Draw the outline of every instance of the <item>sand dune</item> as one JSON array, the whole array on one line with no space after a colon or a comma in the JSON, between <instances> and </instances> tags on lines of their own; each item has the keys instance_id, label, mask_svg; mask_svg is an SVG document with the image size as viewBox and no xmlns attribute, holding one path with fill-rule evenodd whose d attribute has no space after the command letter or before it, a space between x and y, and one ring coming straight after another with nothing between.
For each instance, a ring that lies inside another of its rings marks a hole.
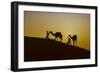
<instances>
[{"instance_id":1,"label":"sand dune","mask_svg":"<svg viewBox=\"0 0 100 73\"><path fill-rule=\"evenodd\" d=\"M60 60L75 59L83 59L90 58L90 51L84 49L77 46L68 45L64 43L57 41L49 39L40 38L30 37L25 36L24 39L24 60L25 62L32 61L38 61L53 60Z\"/></svg>"}]
</instances>

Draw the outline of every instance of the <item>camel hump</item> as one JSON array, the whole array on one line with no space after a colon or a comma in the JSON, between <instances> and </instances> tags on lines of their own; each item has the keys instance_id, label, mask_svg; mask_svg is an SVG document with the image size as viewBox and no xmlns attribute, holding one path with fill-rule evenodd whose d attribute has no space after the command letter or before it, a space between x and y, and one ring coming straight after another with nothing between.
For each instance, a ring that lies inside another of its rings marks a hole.
<instances>
[{"instance_id":1,"label":"camel hump","mask_svg":"<svg viewBox=\"0 0 100 73\"><path fill-rule=\"evenodd\" d=\"M61 32L57 32L54 34L62 36Z\"/></svg>"},{"instance_id":2,"label":"camel hump","mask_svg":"<svg viewBox=\"0 0 100 73\"><path fill-rule=\"evenodd\" d=\"M61 32L56 32L56 34L61 34Z\"/></svg>"}]
</instances>

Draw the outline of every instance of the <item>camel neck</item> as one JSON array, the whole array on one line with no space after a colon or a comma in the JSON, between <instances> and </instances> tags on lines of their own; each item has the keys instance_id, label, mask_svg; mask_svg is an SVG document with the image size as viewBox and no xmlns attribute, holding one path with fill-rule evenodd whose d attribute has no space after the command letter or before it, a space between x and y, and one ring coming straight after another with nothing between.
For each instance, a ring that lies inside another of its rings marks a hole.
<instances>
[{"instance_id":1,"label":"camel neck","mask_svg":"<svg viewBox=\"0 0 100 73\"><path fill-rule=\"evenodd\" d=\"M53 32L49 32L53 35L55 35Z\"/></svg>"}]
</instances>

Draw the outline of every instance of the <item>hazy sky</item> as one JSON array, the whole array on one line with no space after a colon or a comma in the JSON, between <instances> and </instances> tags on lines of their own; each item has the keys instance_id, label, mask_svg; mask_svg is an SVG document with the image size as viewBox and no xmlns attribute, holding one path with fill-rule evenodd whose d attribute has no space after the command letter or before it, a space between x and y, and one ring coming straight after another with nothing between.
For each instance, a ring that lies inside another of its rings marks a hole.
<instances>
[{"instance_id":1,"label":"hazy sky","mask_svg":"<svg viewBox=\"0 0 100 73\"><path fill-rule=\"evenodd\" d=\"M25 11L24 14L24 35L27 36L34 37L38 37L45 38L46 36L46 31L53 31L54 33L57 32L61 32L63 36L63 42L67 43L66 42L68 41L67 37L69 34L72 35L76 34L78 37L78 43L77 43L79 47L86 48L84 49L90 50L90 15L88 14L71 13L65 13L49 12L41 12L29 11ZM55 37L50 34L49 38L50 37L52 39Z\"/></svg>"}]
</instances>

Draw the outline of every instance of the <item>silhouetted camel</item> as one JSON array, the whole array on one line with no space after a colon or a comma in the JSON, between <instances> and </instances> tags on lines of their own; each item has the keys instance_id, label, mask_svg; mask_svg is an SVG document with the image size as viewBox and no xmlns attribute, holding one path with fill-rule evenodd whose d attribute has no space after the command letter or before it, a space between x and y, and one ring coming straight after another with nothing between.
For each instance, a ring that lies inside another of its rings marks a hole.
<instances>
[{"instance_id":1,"label":"silhouetted camel","mask_svg":"<svg viewBox=\"0 0 100 73\"><path fill-rule=\"evenodd\" d=\"M69 36L73 41L73 45L77 45L77 35L72 35L74 36L69 35Z\"/></svg>"},{"instance_id":2,"label":"silhouetted camel","mask_svg":"<svg viewBox=\"0 0 100 73\"><path fill-rule=\"evenodd\" d=\"M48 30L45 38L48 39L49 39L49 33Z\"/></svg>"},{"instance_id":3,"label":"silhouetted camel","mask_svg":"<svg viewBox=\"0 0 100 73\"><path fill-rule=\"evenodd\" d=\"M58 40L59 37L60 41L62 41L62 36L61 32L59 32L53 33L51 30L50 32L55 38L55 40Z\"/></svg>"}]
</instances>

